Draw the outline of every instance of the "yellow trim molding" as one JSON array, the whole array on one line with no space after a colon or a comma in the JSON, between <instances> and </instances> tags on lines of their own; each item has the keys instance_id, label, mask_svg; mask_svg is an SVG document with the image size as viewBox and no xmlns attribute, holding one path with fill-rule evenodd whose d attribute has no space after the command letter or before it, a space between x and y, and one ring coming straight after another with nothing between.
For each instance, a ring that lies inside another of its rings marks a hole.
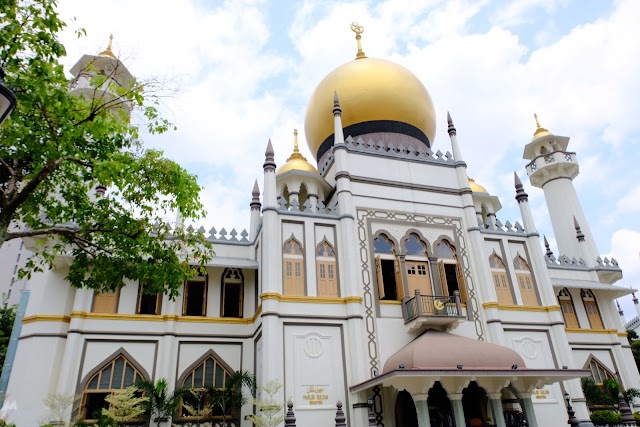
<instances>
[{"instance_id":1,"label":"yellow trim molding","mask_svg":"<svg viewBox=\"0 0 640 427\"><path fill-rule=\"evenodd\" d=\"M380 300L379 303L383 305L401 305L402 303L401 301L387 300Z\"/></svg>"},{"instance_id":2,"label":"yellow trim molding","mask_svg":"<svg viewBox=\"0 0 640 427\"><path fill-rule=\"evenodd\" d=\"M625 339L628 335L629 334L625 331L626 332L622 332L619 331L618 330L617 335L621 337L625 337Z\"/></svg>"},{"instance_id":3,"label":"yellow trim molding","mask_svg":"<svg viewBox=\"0 0 640 427\"><path fill-rule=\"evenodd\" d=\"M577 328L565 328L566 333L584 333L603 334L618 333L618 330L614 328L612 329L597 329Z\"/></svg>"},{"instance_id":4,"label":"yellow trim molding","mask_svg":"<svg viewBox=\"0 0 640 427\"><path fill-rule=\"evenodd\" d=\"M308 296L287 296L276 293L264 293L260 295L260 300L276 300L282 302L310 303L329 304L337 304L360 303L363 301L362 297L352 296L343 298Z\"/></svg>"},{"instance_id":5,"label":"yellow trim molding","mask_svg":"<svg viewBox=\"0 0 640 427\"><path fill-rule=\"evenodd\" d=\"M262 305L260 305L252 318L237 318L215 317L186 316L170 315L117 314L107 313L72 312L67 319L74 318L91 319L96 320L141 321L164 322L169 321L193 323L207 323L230 324L253 324L262 312Z\"/></svg>"},{"instance_id":6,"label":"yellow trim molding","mask_svg":"<svg viewBox=\"0 0 640 427\"><path fill-rule=\"evenodd\" d=\"M486 302L488 303L483 303L483 307L486 309L494 308L499 310L510 311L516 311L539 312L546 312L561 311L560 305L540 306L534 306L512 305L502 305L496 302Z\"/></svg>"},{"instance_id":7,"label":"yellow trim molding","mask_svg":"<svg viewBox=\"0 0 640 427\"><path fill-rule=\"evenodd\" d=\"M70 317L61 315L33 315L31 316L27 316L22 319L22 324L26 324L36 322L55 322L70 323Z\"/></svg>"}]
</instances>

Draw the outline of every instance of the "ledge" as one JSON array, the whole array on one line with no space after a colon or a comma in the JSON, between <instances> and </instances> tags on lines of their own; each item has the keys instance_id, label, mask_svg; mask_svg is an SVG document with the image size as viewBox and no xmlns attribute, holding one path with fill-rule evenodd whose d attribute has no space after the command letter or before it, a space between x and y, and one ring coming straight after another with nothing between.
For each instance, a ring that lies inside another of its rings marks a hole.
<instances>
[{"instance_id":1,"label":"ledge","mask_svg":"<svg viewBox=\"0 0 640 427\"><path fill-rule=\"evenodd\" d=\"M502 305L496 302L488 302L483 304L483 308L488 309L494 308L499 310L510 311L515 311L538 312L546 312L561 311L560 305L542 306L534 306L512 305Z\"/></svg>"},{"instance_id":2,"label":"ledge","mask_svg":"<svg viewBox=\"0 0 640 427\"><path fill-rule=\"evenodd\" d=\"M576 328L565 328L566 333L582 333L603 334L607 334L614 333L620 335L618 330L614 328L610 329L596 329ZM626 332L624 333L625 335L623 336L626 336Z\"/></svg>"},{"instance_id":3,"label":"ledge","mask_svg":"<svg viewBox=\"0 0 640 427\"><path fill-rule=\"evenodd\" d=\"M264 293L260 295L260 300L276 300L282 302L310 303L325 304L335 304L362 303L363 298L358 296L353 296L341 298L335 297L304 296L288 296L277 293Z\"/></svg>"}]
</instances>

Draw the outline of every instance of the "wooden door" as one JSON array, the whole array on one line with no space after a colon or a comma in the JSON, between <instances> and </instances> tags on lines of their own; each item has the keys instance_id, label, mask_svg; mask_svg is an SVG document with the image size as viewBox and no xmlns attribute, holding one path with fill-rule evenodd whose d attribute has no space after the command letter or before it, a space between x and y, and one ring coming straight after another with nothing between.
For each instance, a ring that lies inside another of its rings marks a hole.
<instances>
[{"instance_id":1,"label":"wooden door","mask_svg":"<svg viewBox=\"0 0 640 427\"><path fill-rule=\"evenodd\" d=\"M338 297L337 288L337 284L335 262L329 261L317 261L318 277L318 296L329 297Z\"/></svg>"},{"instance_id":2,"label":"wooden door","mask_svg":"<svg viewBox=\"0 0 640 427\"><path fill-rule=\"evenodd\" d=\"M514 303L506 272L497 272L493 271L492 274L497 297L499 303L503 305L513 305Z\"/></svg>"},{"instance_id":3,"label":"wooden door","mask_svg":"<svg viewBox=\"0 0 640 427\"><path fill-rule=\"evenodd\" d=\"M429 275L428 263L424 262L417 262L407 261L406 264L409 297L414 296L416 289L420 291L421 295L432 295L432 293Z\"/></svg>"},{"instance_id":4,"label":"wooden door","mask_svg":"<svg viewBox=\"0 0 640 427\"><path fill-rule=\"evenodd\" d=\"M579 323L571 300L562 300L561 298L560 303L565 323L565 328L579 328Z\"/></svg>"},{"instance_id":5,"label":"wooden door","mask_svg":"<svg viewBox=\"0 0 640 427\"><path fill-rule=\"evenodd\" d=\"M585 310L586 310L590 325L592 329L604 329L599 311L596 302L592 300L584 300Z\"/></svg>"},{"instance_id":6,"label":"wooden door","mask_svg":"<svg viewBox=\"0 0 640 427\"><path fill-rule=\"evenodd\" d=\"M303 259L286 258L284 261L284 295L300 296L304 296L304 280Z\"/></svg>"},{"instance_id":7,"label":"wooden door","mask_svg":"<svg viewBox=\"0 0 640 427\"><path fill-rule=\"evenodd\" d=\"M108 292L94 295L93 309L92 311L96 313L117 313L118 291Z\"/></svg>"},{"instance_id":8,"label":"wooden door","mask_svg":"<svg viewBox=\"0 0 640 427\"><path fill-rule=\"evenodd\" d=\"M538 306L539 304L534 285L530 274L516 274L521 294L522 300L524 306Z\"/></svg>"}]
</instances>

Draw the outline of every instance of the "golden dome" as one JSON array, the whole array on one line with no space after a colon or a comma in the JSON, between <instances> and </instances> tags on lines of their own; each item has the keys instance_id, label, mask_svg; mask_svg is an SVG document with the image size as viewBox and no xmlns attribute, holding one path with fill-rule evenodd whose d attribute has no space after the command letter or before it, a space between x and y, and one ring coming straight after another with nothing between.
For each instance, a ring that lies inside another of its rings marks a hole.
<instances>
[{"instance_id":1,"label":"golden dome","mask_svg":"<svg viewBox=\"0 0 640 427\"><path fill-rule=\"evenodd\" d=\"M112 47L113 35L112 33L109 38L109 41L107 49L103 50L105 51L100 52L99 56L106 57L110 57L116 59L116 58L112 51Z\"/></svg>"},{"instance_id":2,"label":"golden dome","mask_svg":"<svg viewBox=\"0 0 640 427\"><path fill-rule=\"evenodd\" d=\"M305 123L305 132L309 148L316 160L333 145L334 116L332 111L334 92L337 92L342 112L342 124L346 135L356 136L369 133L382 132L402 133L419 139L432 146L435 134L435 111L430 95L422 83L412 72L397 64L386 60L369 58L362 56L335 69L322 80L313 93L306 112Z\"/></svg>"},{"instance_id":3,"label":"golden dome","mask_svg":"<svg viewBox=\"0 0 640 427\"><path fill-rule=\"evenodd\" d=\"M481 185L475 182L473 178L468 178L469 185L473 193L488 193L488 191Z\"/></svg>"},{"instance_id":4,"label":"golden dome","mask_svg":"<svg viewBox=\"0 0 640 427\"><path fill-rule=\"evenodd\" d=\"M536 122L537 128L532 138L532 141L538 138L552 134L548 130L540 126L539 120L538 119L537 114L534 113L534 117Z\"/></svg>"},{"instance_id":5,"label":"golden dome","mask_svg":"<svg viewBox=\"0 0 640 427\"><path fill-rule=\"evenodd\" d=\"M292 154L287 160L285 164L278 169L277 175L293 170L304 171L313 173L318 174L317 169L306 160L306 158L299 153L298 144L298 134L297 129L294 129L294 149Z\"/></svg>"}]
</instances>

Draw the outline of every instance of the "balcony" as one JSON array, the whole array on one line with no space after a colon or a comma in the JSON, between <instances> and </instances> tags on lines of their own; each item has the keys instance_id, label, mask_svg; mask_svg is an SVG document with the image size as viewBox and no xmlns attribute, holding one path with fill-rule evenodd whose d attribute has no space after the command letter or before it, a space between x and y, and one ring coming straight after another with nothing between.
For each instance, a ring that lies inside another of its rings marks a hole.
<instances>
[{"instance_id":1,"label":"balcony","mask_svg":"<svg viewBox=\"0 0 640 427\"><path fill-rule=\"evenodd\" d=\"M402 310L405 323L409 331L414 331L431 326L443 327L449 329L456 327L460 320L465 318L462 308L458 291L455 291L454 296L443 296L423 295L416 289L414 297L404 299L402 303Z\"/></svg>"}]
</instances>

